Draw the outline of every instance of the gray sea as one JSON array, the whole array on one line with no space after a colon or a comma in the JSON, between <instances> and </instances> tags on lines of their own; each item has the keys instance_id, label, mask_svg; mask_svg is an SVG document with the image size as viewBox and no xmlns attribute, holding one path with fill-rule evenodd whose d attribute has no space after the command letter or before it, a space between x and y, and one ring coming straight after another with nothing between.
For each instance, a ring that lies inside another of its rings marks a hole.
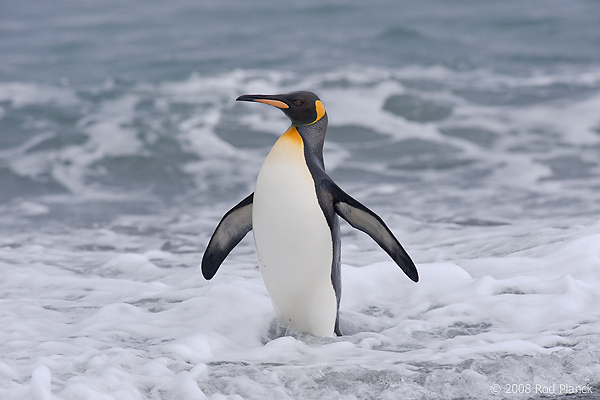
<instances>
[{"instance_id":1,"label":"gray sea","mask_svg":"<svg viewBox=\"0 0 600 400\"><path fill-rule=\"evenodd\" d=\"M600 90L600 4L597 0L419 1L199 1L31 0L0 3L0 399L459 399L600 398ZM335 339L275 335L276 319L259 272L251 234L240 243L209 283L197 269L211 233L223 214L252 191L263 159L289 122L279 110L264 105L234 102L237 95L282 93L305 89L319 94L330 116L324 158L329 175L346 191L383 217L417 264L422 280L412 284L369 237L342 223L343 294L340 315L344 336Z\"/></svg>"}]
</instances>

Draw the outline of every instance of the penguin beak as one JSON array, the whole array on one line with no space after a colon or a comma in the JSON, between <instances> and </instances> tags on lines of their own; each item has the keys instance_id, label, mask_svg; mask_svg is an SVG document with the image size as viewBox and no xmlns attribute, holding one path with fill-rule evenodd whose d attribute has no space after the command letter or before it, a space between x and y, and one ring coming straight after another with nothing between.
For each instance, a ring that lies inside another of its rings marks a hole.
<instances>
[{"instance_id":1,"label":"penguin beak","mask_svg":"<svg viewBox=\"0 0 600 400\"><path fill-rule=\"evenodd\" d=\"M269 95L242 95L237 98L236 101L248 101L264 103L281 109L286 109L290 107L283 101L282 101L280 96L274 95L273 96Z\"/></svg>"}]
</instances>

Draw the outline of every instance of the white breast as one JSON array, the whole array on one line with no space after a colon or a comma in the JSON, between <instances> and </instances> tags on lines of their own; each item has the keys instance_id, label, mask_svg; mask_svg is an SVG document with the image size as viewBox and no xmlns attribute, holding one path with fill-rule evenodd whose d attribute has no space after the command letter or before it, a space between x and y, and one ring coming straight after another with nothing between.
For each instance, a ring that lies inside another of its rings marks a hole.
<instances>
[{"instance_id":1,"label":"white breast","mask_svg":"<svg viewBox=\"0 0 600 400\"><path fill-rule=\"evenodd\" d=\"M333 336L335 321L337 313L337 303L331 279L333 247L330 229L316 197L314 182L305 161L302 140L296 129L292 127L277 141L264 163L259 174L253 200L253 232L262 275L281 325L290 326L298 330L321 336Z\"/></svg>"}]
</instances>

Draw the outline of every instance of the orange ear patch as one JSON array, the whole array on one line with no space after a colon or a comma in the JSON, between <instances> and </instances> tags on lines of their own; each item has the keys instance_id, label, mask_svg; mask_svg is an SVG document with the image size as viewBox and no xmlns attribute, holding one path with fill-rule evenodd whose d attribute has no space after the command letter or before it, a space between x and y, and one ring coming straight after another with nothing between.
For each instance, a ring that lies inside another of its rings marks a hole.
<instances>
[{"instance_id":1,"label":"orange ear patch","mask_svg":"<svg viewBox=\"0 0 600 400\"><path fill-rule=\"evenodd\" d=\"M285 109L289 108L289 106L283 102L278 100L264 99L256 99L255 102L259 102L267 104L281 109Z\"/></svg>"},{"instance_id":2,"label":"orange ear patch","mask_svg":"<svg viewBox=\"0 0 600 400\"><path fill-rule=\"evenodd\" d=\"M315 106L317 114L317 116L315 120L307 125L311 125L315 123L321 119L325 114L325 109L321 101L320 100L316 100L315 102Z\"/></svg>"},{"instance_id":3,"label":"orange ear patch","mask_svg":"<svg viewBox=\"0 0 600 400\"><path fill-rule=\"evenodd\" d=\"M315 103L317 113L317 117L315 121L313 122L315 122L321 119L325 114L325 109L321 101L320 100L316 100Z\"/></svg>"}]
</instances>

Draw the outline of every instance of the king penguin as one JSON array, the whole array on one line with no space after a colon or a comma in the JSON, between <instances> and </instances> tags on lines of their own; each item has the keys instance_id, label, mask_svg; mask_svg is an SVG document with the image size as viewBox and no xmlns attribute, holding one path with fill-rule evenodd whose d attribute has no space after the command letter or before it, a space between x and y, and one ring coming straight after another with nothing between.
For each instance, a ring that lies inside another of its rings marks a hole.
<instances>
[{"instance_id":1,"label":"king penguin","mask_svg":"<svg viewBox=\"0 0 600 400\"><path fill-rule=\"evenodd\" d=\"M202 259L201 269L205 279L210 280L230 252L251 229L253 232L260 270L280 325L317 336L330 337L341 334L339 326L339 308L341 296L340 245L338 214L353 227L366 233L390 256L411 280L418 282L418 271L410 257L390 230L379 216L343 191L324 171L323 148L328 121L328 117L322 102L316 94L304 91L277 95L245 95L238 97L237 101L260 102L279 108L291 121L291 126L276 142L263 164L258 175L255 191L226 213L213 233Z\"/></svg>"}]
</instances>

